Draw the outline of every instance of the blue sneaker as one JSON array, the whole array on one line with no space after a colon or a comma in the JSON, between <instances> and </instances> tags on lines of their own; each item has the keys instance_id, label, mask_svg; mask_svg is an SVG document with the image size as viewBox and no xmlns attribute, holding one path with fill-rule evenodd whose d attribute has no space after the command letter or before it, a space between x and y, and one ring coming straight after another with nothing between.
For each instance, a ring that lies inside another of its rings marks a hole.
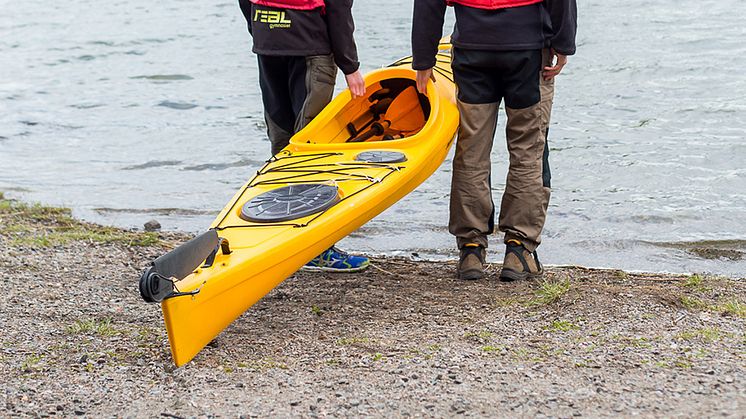
<instances>
[{"instance_id":1,"label":"blue sneaker","mask_svg":"<svg viewBox=\"0 0 746 419\"><path fill-rule=\"evenodd\" d=\"M344 272L356 272L364 270L368 267L370 262L367 257L351 255L332 246L328 249L302 267L301 270L306 271Z\"/></svg>"}]
</instances>

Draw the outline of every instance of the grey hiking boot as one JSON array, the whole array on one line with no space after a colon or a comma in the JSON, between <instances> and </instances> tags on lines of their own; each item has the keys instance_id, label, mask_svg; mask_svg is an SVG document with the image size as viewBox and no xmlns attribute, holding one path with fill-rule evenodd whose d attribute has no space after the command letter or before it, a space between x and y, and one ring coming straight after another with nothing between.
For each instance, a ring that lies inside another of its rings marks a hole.
<instances>
[{"instance_id":1,"label":"grey hiking boot","mask_svg":"<svg viewBox=\"0 0 746 419\"><path fill-rule=\"evenodd\" d=\"M460 250L460 255L458 267L458 278L464 280L476 280L484 277L484 267L486 256L486 251L484 247L480 245L472 243L466 243Z\"/></svg>"},{"instance_id":2,"label":"grey hiking boot","mask_svg":"<svg viewBox=\"0 0 746 419\"><path fill-rule=\"evenodd\" d=\"M500 274L500 280L506 282L531 278L537 278L543 276L543 267L538 258L536 251L530 253L518 240L509 240L506 243L506 252L502 270Z\"/></svg>"}]
</instances>

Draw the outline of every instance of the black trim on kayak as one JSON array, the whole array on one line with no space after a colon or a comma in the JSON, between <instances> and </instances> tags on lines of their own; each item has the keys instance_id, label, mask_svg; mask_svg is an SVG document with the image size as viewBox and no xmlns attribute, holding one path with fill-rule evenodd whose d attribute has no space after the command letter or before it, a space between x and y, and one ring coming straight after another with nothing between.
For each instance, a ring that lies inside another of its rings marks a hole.
<instances>
[{"instance_id":1,"label":"black trim on kayak","mask_svg":"<svg viewBox=\"0 0 746 419\"><path fill-rule=\"evenodd\" d=\"M228 246L223 244L223 240L218 237L217 230L210 229L167 253L155 259L152 264L141 276L139 283L139 290L142 298L147 302L160 302L167 298L183 295L193 295L199 292L199 289L188 293L182 293L177 289L175 282L188 276L213 252L220 248L230 251Z\"/></svg>"}]
</instances>

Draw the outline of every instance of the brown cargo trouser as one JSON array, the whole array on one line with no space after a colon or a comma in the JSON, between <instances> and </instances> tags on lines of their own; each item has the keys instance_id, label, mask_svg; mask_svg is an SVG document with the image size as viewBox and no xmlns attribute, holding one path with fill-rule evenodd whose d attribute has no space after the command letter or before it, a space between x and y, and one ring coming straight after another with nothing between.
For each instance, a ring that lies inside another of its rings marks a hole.
<instances>
[{"instance_id":1,"label":"brown cargo trouser","mask_svg":"<svg viewBox=\"0 0 746 419\"><path fill-rule=\"evenodd\" d=\"M468 243L477 243L487 248L487 235L494 232L494 205L491 193L491 155L500 101L505 98L507 119L506 136L510 160L509 170L500 210L499 229L505 233L505 241L516 238L531 252L540 244L550 195L547 137L554 90L554 81L543 81L540 70L551 61L548 51L482 51L454 48L453 59L454 76L458 90L458 106L460 113L460 124L453 166L449 229L457 238L459 248Z\"/></svg>"},{"instance_id":2,"label":"brown cargo trouser","mask_svg":"<svg viewBox=\"0 0 746 419\"><path fill-rule=\"evenodd\" d=\"M303 56L278 56L258 55L258 62L260 81L268 136L270 140L272 155L276 154L289 144L290 138L317 116L332 99L337 70L332 55Z\"/></svg>"}]
</instances>

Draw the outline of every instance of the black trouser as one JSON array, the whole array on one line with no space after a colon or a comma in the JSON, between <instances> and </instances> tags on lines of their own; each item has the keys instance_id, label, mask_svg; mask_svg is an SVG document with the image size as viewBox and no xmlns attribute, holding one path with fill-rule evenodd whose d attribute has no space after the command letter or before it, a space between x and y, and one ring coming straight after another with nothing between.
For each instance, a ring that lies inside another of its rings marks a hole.
<instances>
[{"instance_id":1,"label":"black trouser","mask_svg":"<svg viewBox=\"0 0 746 419\"><path fill-rule=\"evenodd\" d=\"M259 74L268 136L272 145L271 149L273 156L287 146L291 137L315 117L331 101L336 77L336 66L331 55L315 56L280 56L258 55Z\"/></svg>"},{"instance_id":2,"label":"black trouser","mask_svg":"<svg viewBox=\"0 0 746 419\"><path fill-rule=\"evenodd\" d=\"M494 230L494 206L491 194L491 154L500 102L504 99L507 116L506 137L511 160L500 212L499 227L505 234L505 240L516 239L532 252L540 242L550 194L549 183L548 153L546 139L553 95L553 81L544 81L541 75L542 67L548 64L548 52L540 50L512 51L488 51L454 48L452 66L458 91L457 103L460 113L460 124L453 165L449 231L456 236L459 247L471 242L487 247L487 236Z\"/></svg>"}]
</instances>

